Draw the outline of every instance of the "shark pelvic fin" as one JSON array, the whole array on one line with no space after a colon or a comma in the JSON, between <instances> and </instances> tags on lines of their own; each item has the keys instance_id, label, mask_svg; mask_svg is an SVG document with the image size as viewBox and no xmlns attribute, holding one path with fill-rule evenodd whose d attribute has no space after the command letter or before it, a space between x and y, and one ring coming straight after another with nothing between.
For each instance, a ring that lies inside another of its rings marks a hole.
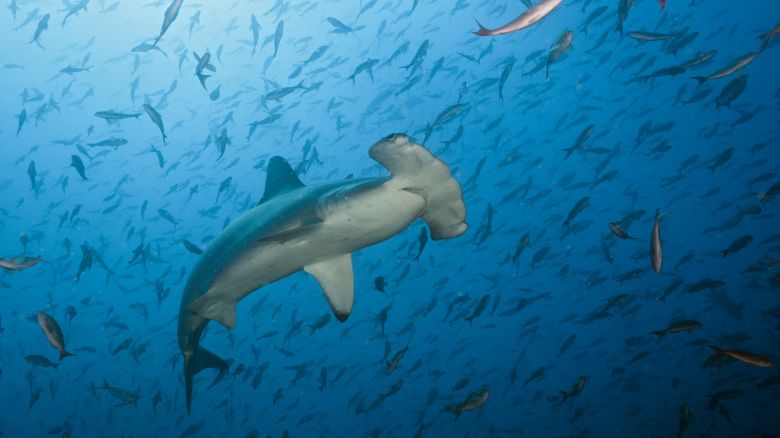
<instances>
[{"instance_id":1,"label":"shark pelvic fin","mask_svg":"<svg viewBox=\"0 0 780 438\"><path fill-rule=\"evenodd\" d=\"M351 254L347 254L339 255L313 263L304 267L304 271L316 278L322 288L335 316L339 321L344 322L349 316L352 309L354 298L354 279Z\"/></svg>"},{"instance_id":2,"label":"shark pelvic fin","mask_svg":"<svg viewBox=\"0 0 780 438\"><path fill-rule=\"evenodd\" d=\"M192 302L189 307L189 311L209 320L215 320L219 322L228 329L234 329L236 322L236 303L228 301L221 297L216 296L207 293Z\"/></svg>"},{"instance_id":3,"label":"shark pelvic fin","mask_svg":"<svg viewBox=\"0 0 780 438\"><path fill-rule=\"evenodd\" d=\"M288 162L283 157L275 156L269 160L265 190L263 196L258 204L261 204L273 198L304 186Z\"/></svg>"},{"instance_id":4,"label":"shark pelvic fin","mask_svg":"<svg viewBox=\"0 0 780 438\"><path fill-rule=\"evenodd\" d=\"M218 383L225 375L228 369L228 363L214 354L202 347L199 347L193 356L185 356L184 367L185 387L187 408L188 414L191 408L193 377L201 371L210 368L217 369L218 373L210 386L211 387Z\"/></svg>"},{"instance_id":5,"label":"shark pelvic fin","mask_svg":"<svg viewBox=\"0 0 780 438\"><path fill-rule=\"evenodd\" d=\"M466 212L461 187L453 177L447 165L438 159L422 146L411 141L409 137L403 134L391 134L370 147L369 155L390 171L393 183L401 186L403 190L420 195L427 201L422 216L429 226L432 240L438 240L456 237L464 233L468 227L465 221Z\"/></svg>"}]
</instances>

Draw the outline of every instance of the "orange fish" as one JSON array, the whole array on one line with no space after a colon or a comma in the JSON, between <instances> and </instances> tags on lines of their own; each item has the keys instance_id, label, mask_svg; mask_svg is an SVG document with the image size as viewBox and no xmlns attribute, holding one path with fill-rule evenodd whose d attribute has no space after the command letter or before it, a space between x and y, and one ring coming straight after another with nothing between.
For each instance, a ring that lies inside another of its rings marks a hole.
<instances>
[{"instance_id":1,"label":"orange fish","mask_svg":"<svg viewBox=\"0 0 780 438\"><path fill-rule=\"evenodd\" d=\"M725 350L713 345L709 345L715 352L715 356L728 356L752 366L766 368L771 368L774 366L772 361L770 359L759 356L753 353L740 350Z\"/></svg>"}]
</instances>

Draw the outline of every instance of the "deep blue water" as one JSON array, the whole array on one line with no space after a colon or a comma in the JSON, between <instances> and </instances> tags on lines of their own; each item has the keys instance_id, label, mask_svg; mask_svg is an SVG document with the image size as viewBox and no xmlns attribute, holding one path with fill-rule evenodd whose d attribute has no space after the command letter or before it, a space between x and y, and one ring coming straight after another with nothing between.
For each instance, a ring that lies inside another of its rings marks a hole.
<instances>
[{"instance_id":1,"label":"deep blue water","mask_svg":"<svg viewBox=\"0 0 780 438\"><path fill-rule=\"evenodd\" d=\"M531 28L496 37L474 37L475 18L488 28L503 25L524 12L522 1L186 1L155 49L145 51L159 34L168 1L5 1L0 16L0 196L0 258L42 257L37 266L1 274L0 434L7 436L220 436L649 436L780 436L778 370L726 359L704 366L714 353L707 345L749 352L778 364L780 340L780 236L777 225L780 208L780 145L780 38L758 39L778 25L778 1L669 0L664 12L655 0L637 0L628 12L623 36L617 30L619 1L568 1ZM316 280L301 272L257 290L238 304L237 326L231 331L212 321L200 343L230 363L228 375L209 389L215 372L207 369L195 377L192 412L187 414L176 326L184 284L199 259L182 241L203 249L231 222L255 206L263 194L268 160L276 154L288 160L308 187L352 176L386 176L388 171L367 156L370 145L395 132L407 134L446 163L462 187L470 230L458 238L427 242L417 260L422 219L391 239L353 253L356 303L348 320L310 328L331 312ZM35 317L40 310L59 321L70 356L58 361ZM660 212L663 265L657 274L651 264L650 241L656 210ZM758 55L745 69L700 85L691 77L711 75L751 52ZM455 418L446 408L487 387L486 403ZM708 51L716 51L711 61L647 80L635 79L681 65ZM573 32L573 45L544 72L557 40L567 29ZM702 324L691 332L650 335L682 319ZM128 405L101 388L104 381L139 398ZM139 115L110 124L94 114L102 110ZM203 86L196 75L196 55L211 55ZM58 368L34 366L25 357L36 354L51 360ZM164 123L165 140L143 105L153 107ZM628 32L662 33L661 41L639 41ZM618 223L632 239L618 239L607 224ZM387 362L408 347L390 376ZM362 63L375 59L373 68L350 77ZM582 376L582 392L562 400ZM377 276L385 280L384 294L375 287ZM260 24L255 47L251 23ZM587 196L578 215L569 212ZM85 166L82 179L72 158ZM113 148L98 143L121 138Z\"/></svg>"}]
</instances>

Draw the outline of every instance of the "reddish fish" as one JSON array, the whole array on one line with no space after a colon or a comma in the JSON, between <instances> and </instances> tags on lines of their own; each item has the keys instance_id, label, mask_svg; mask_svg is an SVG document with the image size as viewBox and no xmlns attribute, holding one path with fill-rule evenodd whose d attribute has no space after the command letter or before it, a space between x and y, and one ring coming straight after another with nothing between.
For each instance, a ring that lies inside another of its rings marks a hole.
<instances>
[{"instance_id":1,"label":"reddish fish","mask_svg":"<svg viewBox=\"0 0 780 438\"><path fill-rule=\"evenodd\" d=\"M725 350L713 345L709 345L715 352L715 356L728 356L752 366L766 368L770 368L774 366L772 361L770 359L762 357L750 352L739 350Z\"/></svg>"},{"instance_id":2,"label":"reddish fish","mask_svg":"<svg viewBox=\"0 0 780 438\"><path fill-rule=\"evenodd\" d=\"M478 22L480 29L473 34L480 36L495 36L515 32L528 27L538 22L544 18L560 5L563 0L544 0L531 7L519 17L505 25L495 29L487 29Z\"/></svg>"},{"instance_id":3,"label":"reddish fish","mask_svg":"<svg viewBox=\"0 0 780 438\"><path fill-rule=\"evenodd\" d=\"M44 259L37 257L29 257L19 256L9 259L4 259L0 258L0 267L5 269L9 271L20 271L34 266Z\"/></svg>"},{"instance_id":4,"label":"reddish fish","mask_svg":"<svg viewBox=\"0 0 780 438\"><path fill-rule=\"evenodd\" d=\"M666 0L659 0L661 6L661 10L663 11L666 5Z\"/></svg>"}]
</instances>

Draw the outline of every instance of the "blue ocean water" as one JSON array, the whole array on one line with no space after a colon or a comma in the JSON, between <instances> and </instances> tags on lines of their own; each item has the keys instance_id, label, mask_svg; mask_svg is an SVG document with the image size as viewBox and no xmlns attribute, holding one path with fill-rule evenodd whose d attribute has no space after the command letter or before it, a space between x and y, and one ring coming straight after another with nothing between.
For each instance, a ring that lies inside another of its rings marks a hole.
<instances>
[{"instance_id":1,"label":"blue ocean water","mask_svg":"<svg viewBox=\"0 0 780 438\"><path fill-rule=\"evenodd\" d=\"M476 36L475 17L485 28L498 28L525 12L524 2L416 0L312 1L217 1L5 0L0 16L1 259L0 435L7 436L536 436L778 436L780 265L779 53L777 0L744 2L669 0L664 10L655 0L563 1L551 14L526 29L499 36ZM225 376L209 368L195 376L191 412L187 413L182 354L176 332L185 285L203 250L263 197L270 158L281 155L307 187L348 178L388 177L388 170L368 156L370 147L391 133L405 133L447 164L461 187L469 230L457 237L433 241L426 221L419 220L388 240L353 252L354 305L347 321L337 322L317 280L304 271L264 286L238 303L235 329L209 322L200 344L229 363ZM44 334L38 311L58 321L69 356L60 360ZM659 223L663 259L658 273L653 269L651 244L654 224ZM716 356L710 344L731 353Z\"/></svg>"}]
</instances>

